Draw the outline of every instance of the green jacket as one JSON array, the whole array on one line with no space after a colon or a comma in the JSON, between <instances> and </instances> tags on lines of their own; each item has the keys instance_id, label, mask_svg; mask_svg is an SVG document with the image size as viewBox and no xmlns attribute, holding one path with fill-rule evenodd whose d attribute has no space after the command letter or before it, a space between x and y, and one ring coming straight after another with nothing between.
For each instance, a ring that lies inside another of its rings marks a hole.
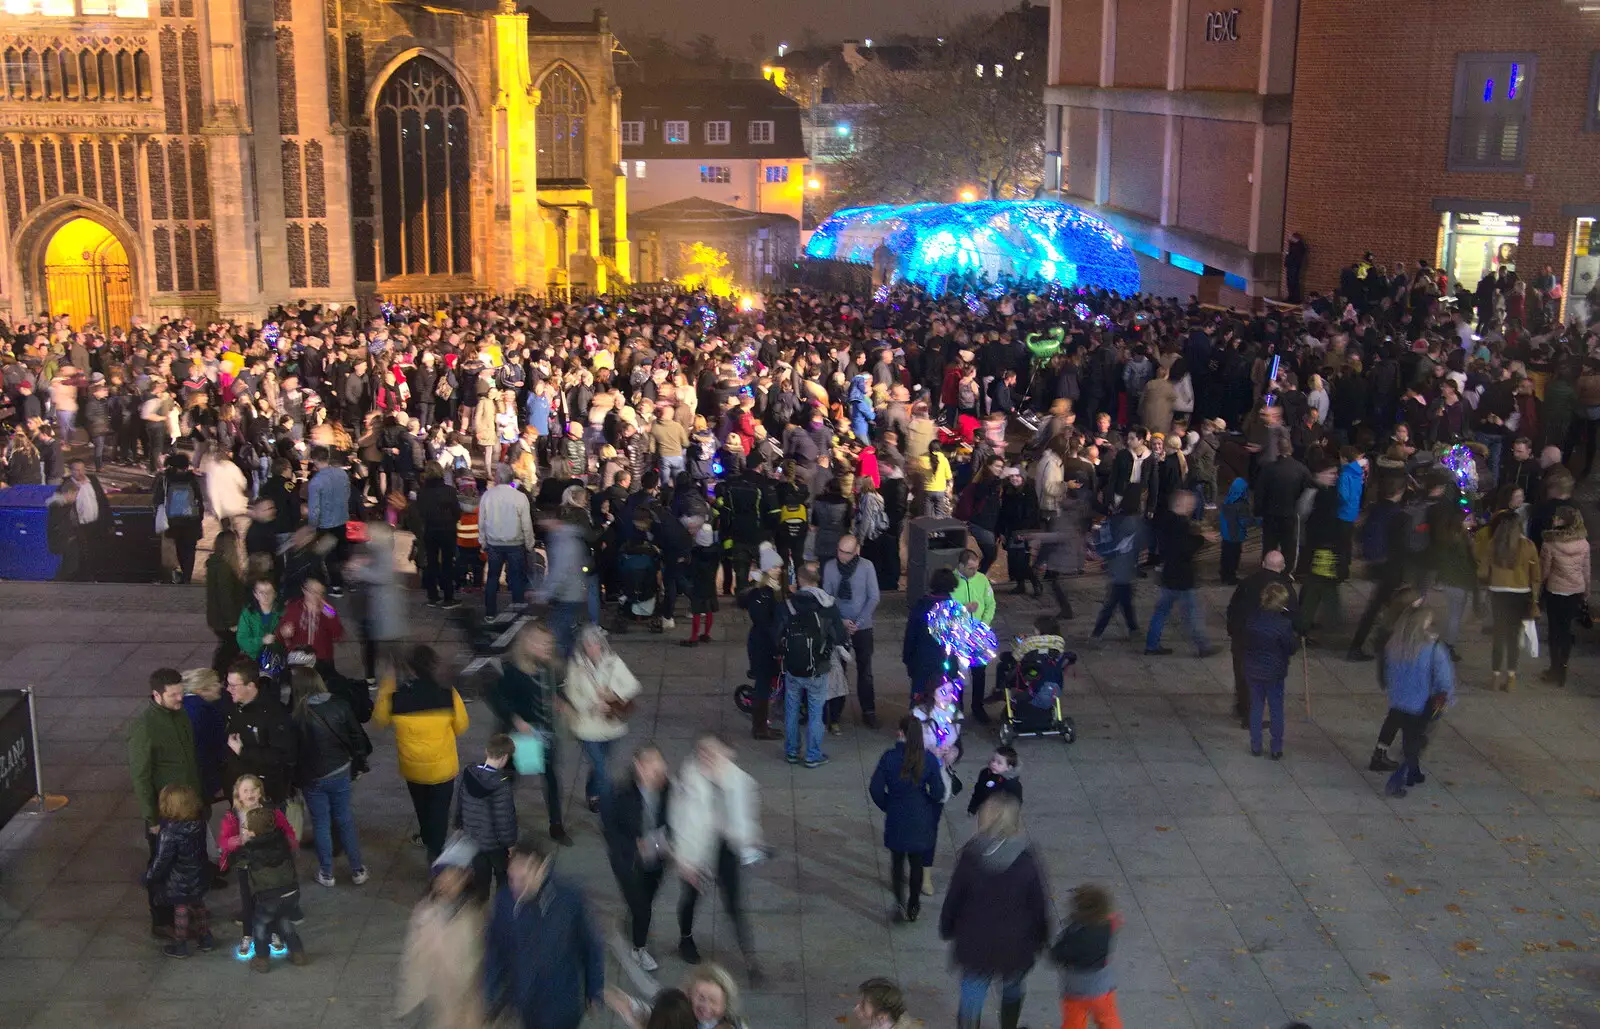
<instances>
[{"instance_id":1,"label":"green jacket","mask_svg":"<svg viewBox=\"0 0 1600 1029\"><path fill-rule=\"evenodd\" d=\"M254 659L259 659L261 652L264 648L263 637L276 632L282 616L282 609L276 605L271 612L263 613L259 610L257 602L252 598L242 609L238 618L236 640L242 652Z\"/></svg>"},{"instance_id":2,"label":"green jacket","mask_svg":"<svg viewBox=\"0 0 1600 1029\"><path fill-rule=\"evenodd\" d=\"M244 581L222 555L214 554L206 561L206 578L207 624L218 635L235 633L241 614L250 599L249 591Z\"/></svg>"},{"instance_id":3,"label":"green jacket","mask_svg":"<svg viewBox=\"0 0 1600 1029\"><path fill-rule=\"evenodd\" d=\"M158 796L164 787L177 784L188 785L204 798L191 722L185 710L171 711L151 701L136 718L128 731L129 763L134 789L143 817L148 824L157 824L159 820Z\"/></svg>"},{"instance_id":4,"label":"green jacket","mask_svg":"<svg viewBox=\"0 0 1600 1029\"><path fill-rule=\"evenodd\" d=\"M986 625L992 626L996 609L996 602L992 584L984 573L976 573L970 578L962 578L958 572L956 589L951 594L952 599L965 606L971 604L976 605L975 616Z\"/></svg>"}]
</instances>

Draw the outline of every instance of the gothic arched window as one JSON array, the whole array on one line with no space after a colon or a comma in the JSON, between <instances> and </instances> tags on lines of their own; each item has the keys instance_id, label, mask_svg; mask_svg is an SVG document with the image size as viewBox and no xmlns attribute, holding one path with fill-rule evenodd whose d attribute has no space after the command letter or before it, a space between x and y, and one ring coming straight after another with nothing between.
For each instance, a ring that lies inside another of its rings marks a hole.
<instances>
[{"instance_id":1,"label":"gothic arched window","mask_svg":"<svg viewBox=\"0 0 1600 1029\"><path fill-rule=\"evenodd\" d=\"M537 112L538 178L582 180L586 178L585 160L587 92L579 77L564 66L558 66L548 74L540 85L541 97Z\"/></svg>"},{"instance_id":2,"label":"gothic arched window","mask_svg":"<svg viewBox=\"0 0 1600 1029\"><path fill-rule=\"evenodd\" d=\"M471 274L470 151L465 96L453 77L434 61L418 55L401 65L381 88L376 107L382 231L382 267L384 276Z\"/></svg>"}]
</instances>

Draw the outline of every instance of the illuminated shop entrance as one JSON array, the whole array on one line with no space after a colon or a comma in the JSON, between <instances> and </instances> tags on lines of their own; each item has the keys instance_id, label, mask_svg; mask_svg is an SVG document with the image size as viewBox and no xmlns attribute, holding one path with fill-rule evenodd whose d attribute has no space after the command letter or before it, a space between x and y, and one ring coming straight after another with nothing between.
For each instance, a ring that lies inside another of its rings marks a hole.
<instances>
[{"instance_id":1,"label":"illuminated shop entrance","mask_svg":"<svg viewBox=\"0 0 1600 1029\"><path fill-rule=\"evenodd\" d=\"M1580 217L1575 220L1573 235L1573 260L1565 281L1566 298L1565 320L1569 322L1573 320L1587 321L1593 312L1589 297L1600 278L1600 221L1592 217Z\"/></svg>"},{"instance_id":2,"label":"illuminated shop entrance","mask_svg":"<svg viewBox=\"0 0 1600 1029\"><path fill-rule=\"evenodd\" d=\"M1504 215L1493 212L1446 212L1441 215L1441 266L1449 274L1452 286L1459 285L1473 291L1486 271L1497 273L1503 268L1515 270L1521 223L1520 215Z\"/></svg>"},{"instance_id":3,"label":"illuminated shop entrance","mask_svg":"<svg viewBox=\"0 0 1600 1029\"><path fill-rule=\"evenodd\" d=\"M133 308L132 274L128 256L123 245L109 229L90 218L76 217L64 223L54 232L45 248L42 309L54 316L66 315L75 329L92 320L103 329L130 325Z\"/></svg>"}]
</instances>

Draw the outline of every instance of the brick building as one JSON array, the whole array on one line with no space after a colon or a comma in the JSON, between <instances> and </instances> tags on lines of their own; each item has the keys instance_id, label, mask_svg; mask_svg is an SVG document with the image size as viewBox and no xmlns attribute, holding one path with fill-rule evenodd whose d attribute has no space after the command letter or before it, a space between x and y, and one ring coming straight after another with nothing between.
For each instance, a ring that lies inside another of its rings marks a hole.
<instances>
[{"instance_id":1,"label":"brick building","mask_svg":"<svg viewBox=\"0 0 1600 1029\"><path fill-rule=\"evenodd\" d=\"M1199 287L1202 272L1213 284L1268 296L1280 293L1282 248L1287 233L1299 231L1310 243L1307 288L1330 288L1342 267L1369 249L1381 263L1430 261L1473 287L1483 270L1508 263L1530 278L1549 264L1574 294L1588 291L1600 267L1600 194L1591 172L1600 156L1600 110L1597 106L1600 17L1573 0L1408 0L1380 6L1328 0L1231 0L1211 6L1192 0L1053 0L1046 134L1047 149L1061 155L1057 183L1070 200L1094 210L1129 235L1152 282Z\"/></svg>"},{"instance_id":2,"label":"brick building","mask_svg":"<svg viewBox=\"0 0 1600 1029\"><path fill-rule=\"evenodd\" d=\"M268 305L302 300L343 304L380 295L421 298L484 291L536 293L573 286L604 288L608 275L628 274L625 183L617 176L619 99L611 62L614 41L603 13L586 22L562 23L483 0L425 4L399 0L5 0L0 27L0 316L15 320L52 311L124 326L133 316L258 316Z\"/></svg>"}]
</instances>

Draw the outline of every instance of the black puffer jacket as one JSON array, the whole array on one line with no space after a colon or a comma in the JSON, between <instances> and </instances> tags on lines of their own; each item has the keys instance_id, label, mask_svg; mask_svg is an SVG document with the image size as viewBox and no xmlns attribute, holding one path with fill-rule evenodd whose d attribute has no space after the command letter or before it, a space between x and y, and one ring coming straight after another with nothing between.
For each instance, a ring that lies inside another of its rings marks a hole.
<instances>
[{"instance_id":1,"label":"black puffer jacket","mask_svg":"<svg viewBox=\"0 0 1600 1029\"><path fill-rule=\"evenodd\" d=\"M198 820L186 821L162 821L156 853L145 875L145 883L153 888L153 899L158 904L168 905L197 903L204 899L208 884L205 823Z\"/></svg>"},{"instance_id":2,"label":"black puffer jacket","mask_svg":"<svg viewBox=\"0 0 1600 1029\"><path fill-rule=\"evenodd\" d=\"M372 746L348 702L341 697L331 694L323 694L309 699L305 706L293 719L297 739L296 784L302 789L347 765L357 764L356 772L364 771Z\"/></svg>"},{"instance_id":3,"label":"black puffer jacket","mask_svg":"<svg viewBox=\"0 0 1600 1029\"><path fill-rule=\"evenodd\" d=\"M507 771L480 764L468 766L459 774L456 824L480 847L491 849L510 846L515 843L518 835L515 802L510 776Z\"/></svg>"}]
</instances>

